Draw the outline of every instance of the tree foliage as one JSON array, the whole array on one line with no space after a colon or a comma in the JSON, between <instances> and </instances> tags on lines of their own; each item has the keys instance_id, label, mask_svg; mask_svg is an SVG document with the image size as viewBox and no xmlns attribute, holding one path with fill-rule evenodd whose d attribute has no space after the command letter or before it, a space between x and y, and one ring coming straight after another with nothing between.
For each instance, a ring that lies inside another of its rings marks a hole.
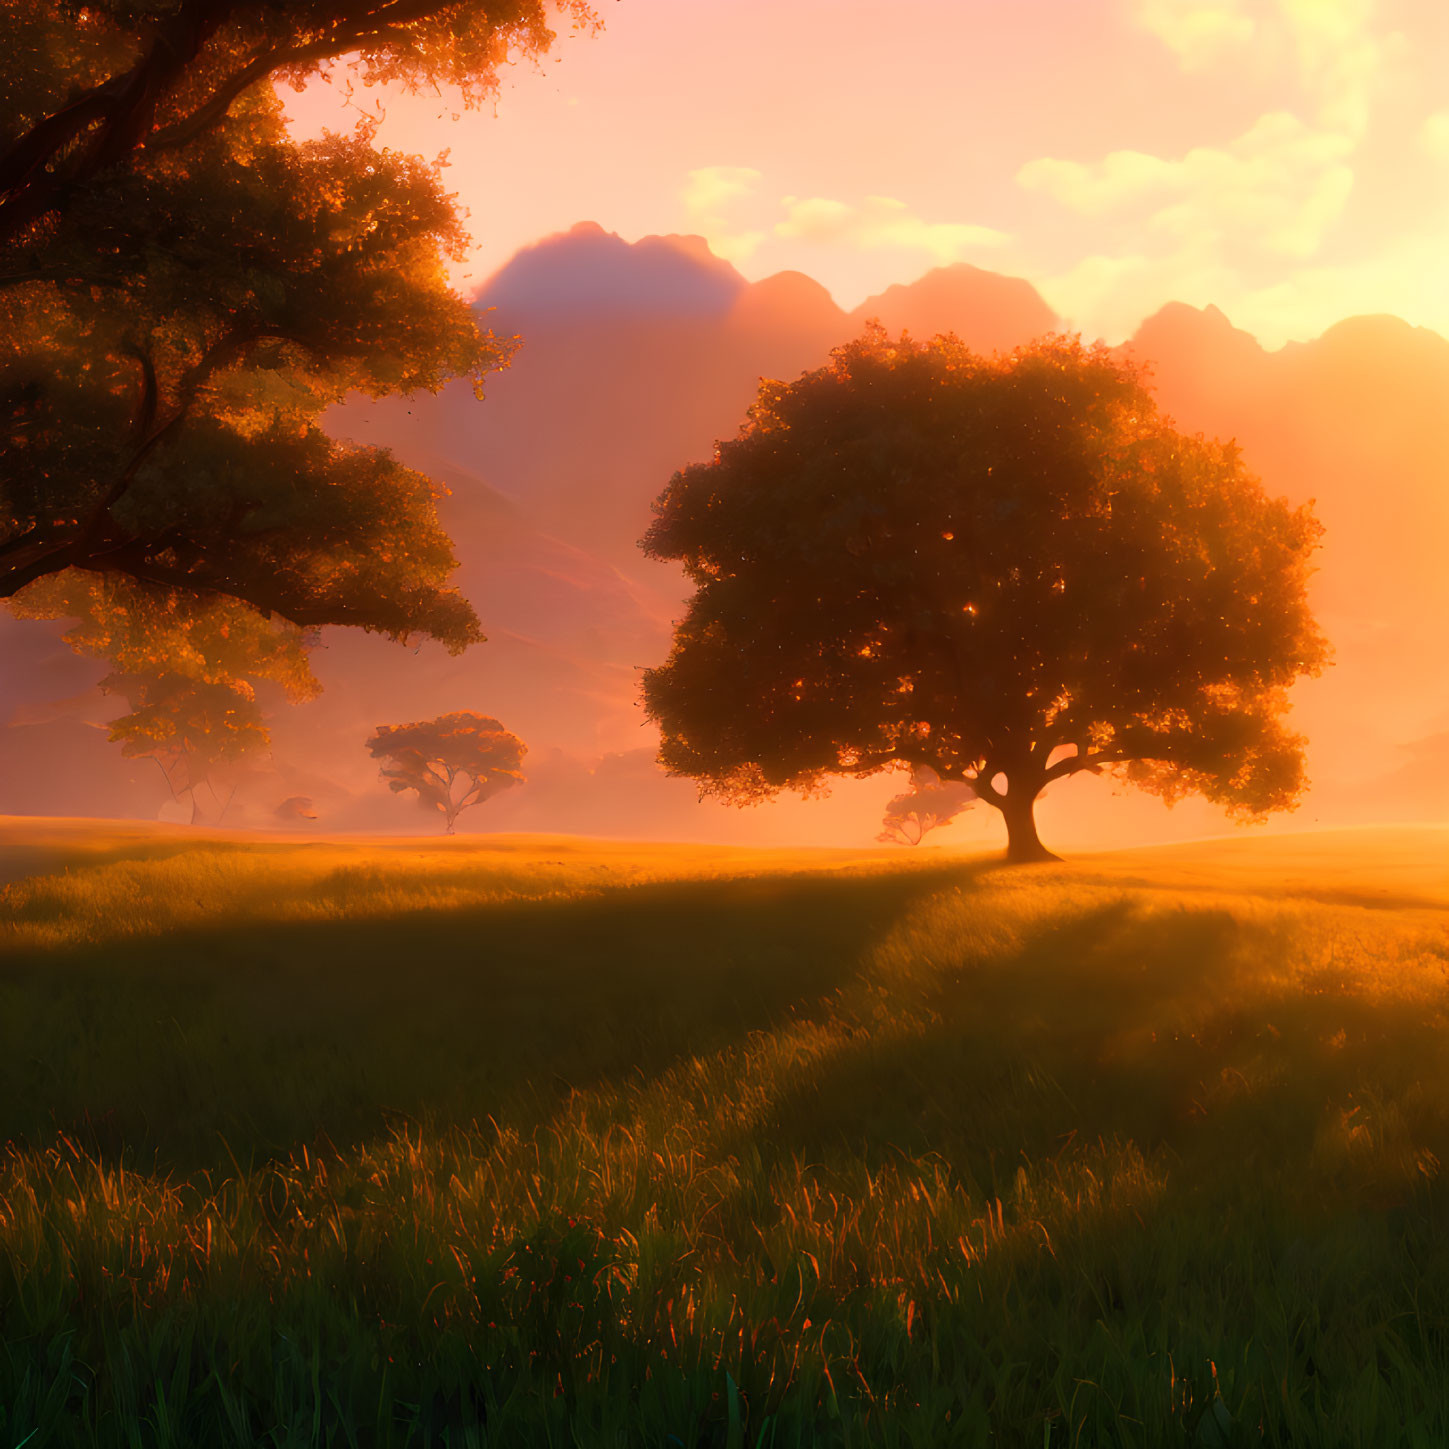
<instances>
[{"instance_id":1,"label":"tree foliage","mask_svg":"<svg viewBox=\"0 0 1449 1449\"><path fill-rule=\"evenodd\" d=\"M235 598L303 625L352 624L398 636L421 631L458 650L482 636L470 606L447 584L456 562L436 515L434 486L380 450L351 447L326 436L319 415L353 390L374 395L436 388L453 376L481 380L507 360L510 344L482 331L466 302L450 291L443 266L468 240L435 165L372 147L367 131L298 144L287 135L274 81L298 82L344 54L363 82L459 86L470 104L493 93L497 66L510 56L537 57L551 41L542 0L100 0L0 0L0 86L7 98L0 134L0 598L65 567L126 576L159 589ZM590 12L574 0L562 8L580 23Z\"/></svg>"},{"instance_id":2,"label":"tree foliage","mask_svg":"<svg viewBox=\"0 0 1449 1449\"><path fill-rule=\"evenodd\" d=\"M1284 726L1290 683L1323 667L1327 650L1308 609L1305 586L1320 529L1310 510L1267 497L1232 445L1182 435L1159 413L1138 368L1074 338L1052 338L991 360L973 354L953 337L894 341L876 326L794 383L765 382L738 438L718 444L714 459L674 475L642 546L652 557L681 561L697 589L666 663L644 675L645 707L662 728L661 763L738 803L902 764L965 783L1005 816L1012 858L1043 858L1032 807L1043 787L1083 771L1116 773L1171 800L1191 790L1249 818L1291 806L1304 786L1301 740Z\"/></svg>"},{"instance_id":3,"label":"tree foliage","mask_svg":"<svg viewBox=\"0 0 1449 1449\"><path fill-rule=\"evenodd\" d=\"M961 781L942 781L929 767L917 766L910 771L911 788L888 801L882 822L883 828L877 839L880 843L917 845L933 830L949 823L975 802L976 795L971 786Z\"/></svg>"},{"instance_id":4,"label":"tree foliage","mask_svg":"<svg viewBox=\"0 0 1449 1449\"><path fill-rule=\"evenodd\" d=\"M20 617L74 619L64 639L79 653L106 660L110 667L99 688L125 700L130 710L110 723L109 736L126 757L155 759L176 799L190 798L195 819L201 814L200 786L209 786L215 798L218 772L265 751L271 741L260 691L271 685L277 695L296 702L312 698L320 689L307 659L308 633L280 618L266 618L252 607L221 595L204 597L157 589L126 576L74 570L40 579L18 595L11 605Z\"/></svg>"},{"instance_id":5,"label":"tree foliage","mask_svg":"<svg viewBox=\"0 0 1449 1449\"><path fill-rule=\"evenodd\" d=\"M447 834L452 834L460 812L524 781L520 766L527 747L493 718L470 712L456 712L428 721L378 728L366 743L370 754L385 762L380 773L393 792L416 791L422 808L443 813Z\"/></svg>"}]
</instances>

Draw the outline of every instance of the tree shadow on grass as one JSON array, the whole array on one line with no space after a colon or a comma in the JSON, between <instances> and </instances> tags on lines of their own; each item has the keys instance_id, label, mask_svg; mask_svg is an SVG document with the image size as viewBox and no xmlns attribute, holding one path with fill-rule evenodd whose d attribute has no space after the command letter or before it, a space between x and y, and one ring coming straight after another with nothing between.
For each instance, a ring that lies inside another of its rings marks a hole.
<instances>
[{"instance_id":1,"label":"tree shadow on grass","mask_svg":"<svg viewBox=\"0 0 1449 1449\"><path fill-rule=\"evenodd\" d=\"M660 1072L676 1059L708 1054L789 1014L810 1015L859 973L870 948L921 895L962 883L975 868L954 866L886 873L675 882L615 889L590 899L527 901L358 921L232 926L12 959L0 967L0 1138L40 1143L67 1129L93 1152L183 1170L265 1157L325 1135L341 1146L376 1133L392 1115L465 1123L509 1112L515 1121L542 1118L576 1087Z\"/></svg>"},{"instance_id":2,"label":"tree shadow on grass","mask_svg":"<svg viewBox=\"0 0 1449 1449\"><path fill-rule=\"evenodd\" d=\"M950 1205L932 1221L948 1281L967 1280L951 1310L981 1301L984 1324L966 1323L956 1342L932 1345L954 1369L991 1344L975 1380L990 1382L1001 1361L1025 1366L1025 1384L1102 1385L1102 1401L1150 1425L1172 1385L1193 1377L1185 1440L1219 1390L1241 1430L1210 1442L1321 1442L1331 1425L1351 1421L1365 1443L1390 1443L1411 1411L1443 1436L1444 1289L1449 1280L1449 1197L1434 1176L1449 1159L1449 1066L1443 1047L1449 992L1431 986L1442 944L1423 936L1423 979L1383 990L1363 960L1354 971L1272 969L1285 941L1283 923L1210 909L1159 910L1125 899L1040 925L999 957L939 971L914 1019L861 1020L827 1061L798 1076L749 1129L719 1151L764 1161L763 1180L818 1179L815 1252L852 1267L869 1248L846 1240L864 1198L920 1176L929 1187L940 1164L989 1222L994 1198L1005 1230L978 1270L953 1257ZM758 1226L785 1221L754 1180L715 1210L745 1256ZM1087 1439L1116 1442L1121 1425L1089 1418ZM1158 1189L1144 1194L1133 1176L1137 1161Z\"/></svg>"},{"instance_id":3,"label":"tree shadow on grass","mask_svg":"<svg viewBox=\"0 0 1449 1449\"><path fill-rule=\"evenodd\" d=\"M1448 991L1436 1005L1417 986L1398 994L1324 971L1298 976L1273 970L1285 942L1281 925L1216 909L1152 910L1129 898L1041 926L1002 959L942 972L925 993L921 1019L865 1028L776 1102L758 1132L771 1152L811 1160L836 1150L878 1158L888 1150L941 1153L964 1181L991 1195L1005 1190L1019 1165L1052 1157L1074 1142L1132 1141L1150 1155L1164 1150L1189 1176L1229 1187L1273 1178L1302 1203L1341 1187L1362 1204L1393 1205L1449 1160L1449 1062L1443 1050Z\"/></svg>"}]
</instances>

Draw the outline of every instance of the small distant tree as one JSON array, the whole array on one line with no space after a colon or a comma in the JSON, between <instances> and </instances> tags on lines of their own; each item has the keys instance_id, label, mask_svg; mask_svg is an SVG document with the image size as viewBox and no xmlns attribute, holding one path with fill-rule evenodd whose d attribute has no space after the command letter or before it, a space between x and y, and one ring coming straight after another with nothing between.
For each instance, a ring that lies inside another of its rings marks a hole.
<instances>
[{"instance_id":1,"label":"small distant tree","mask_svg":"<svg viewBox=\"0 0 1449 1449\"><path fill-rule=\"evenodd\" d=\"M268 684L287 700L300 701L314 697L319 687L308 662L309 634L291 623L224 596L200 597L181 590L157 590L129 577L71 570L35 581L11 601L11 611L24 618L69 618L73 623L64 638L77 652L106 660L112 670L98 682L102 690L125 700L130 710L110 723L109 736L127 758L151 759L161 772L174 799L191 804L192 821L223 816L235 792L234 766L269 749L270 734L259 690Z\"/></svg>"},{"instance_id":2,"label":"small distant tree","mask_svg":"<svg viewBox=\"0 0 1449 1449\"><path fill-rule=\"evenodd\" d=\"M1305 786L1301 737L1285 728L1290 684L1322 668L1328 651L1307 606L1306 585L1321 530L1310 509L1267 496L1233 446L1181 434L1159 413L1138 369L1102 348L1054 337L995 359L977 356L949 335L920 345L875 327L792 384L766 380L738 438L718 444L714 459L674 475L642 546L652 558L682 562L696 589L667 662L644 675L645 708L662 729L661 764L724 799L746 804L788 789L818 791L831 776L864 777L904 763L965 784L1004 816L1011 861L1054 859L1037 836L1033 804L1046 786L1080 773L1113 773L1170 800L1194 791L1246 818L1292 807Z\"/></svg>"},{"instance_id":3,"label":"small distant tree","mask_svg":"<svg viewBox=\"0 0 1449 1449\"><path fill-rule=\"evenodd\" d=\"M217 824L225 815L238 788L234 767L248 758L266 752L269 737L250 686L240 679L208 684L172 674L108 676L101 687L124 698L132 711L110 725L110 735L127 758L150 759L158 766L175 801L189 803L192 825L206 820Z\"/></svg>"},{"instance_id":4,"label":"small distant tree","mask_svg":"<svg viewBox=\"0 0 1449 1449\"><path fill-rule=\"evenodd\" d=\"M942 781L930 767L918 766L911 770L911 790L894 797L887 803L882 831L876 838L881 843L916 845L931 831L950 822L972 805L977 797L970 785L959 781Z\"/></svg>"},{"instance_id":5,"label":"small distant tree","mask_svg":"<svg viewBox=\"0 0 1449 1449\"><path fill-rule=\"evenodd\" d=\"M520 766L527 747L493 718L470 712L456 712L428 721L378 728L366 743L370 754L384 762L381 775L393 792L416 791L422 808L442 812L448 834L454 833L455 820L462 811L524 781Z\"/></svg>"}]
</instances>

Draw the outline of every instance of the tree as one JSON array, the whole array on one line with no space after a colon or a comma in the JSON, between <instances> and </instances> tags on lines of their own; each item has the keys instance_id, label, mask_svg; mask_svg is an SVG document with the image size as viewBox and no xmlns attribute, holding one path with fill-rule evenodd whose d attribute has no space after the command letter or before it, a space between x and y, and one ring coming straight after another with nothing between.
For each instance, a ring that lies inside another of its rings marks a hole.
<instances>
[{"instance_id":1,"label":"tree","mask_svg":"<svg viewBox=\"0 0 1449 1449\"><path fill-rule=\"evenodd\" d=\"M950 822L972 805L977 796L971 786L959 781L941 781L929 767L917 766L911 769L911 789L888 801L882 824L883 828L877 839L880 843L918 845L930 831Z\"/></svg>"},{"instance_id":2,"label":"tree","mask_svg":"<svg viewBox=\"0 0 1449 1449\"><path fill-rule=\"evenodd\" d=\"M368 131L302 144L288 138L274 81L298 82L343 55L364 84L456 85L473 105L496 90L496 67L512 55L537 58L552 41L541 0L0 0L0 92L0 416L0 599L67 567L129 577L158 589L240 600L301 625L352 624L394 635L429 634L456 650L482 637L470 606L447 584L456 562L436 515L434 486L380 450L346 446L323 433L319 414L353 390L376 395L436 388L451 377L482 378L507 361L510 345L481 330L468 304L449 289L443 263L461 255L468 239L434 164L372 147ZM583 0L563 0L576 24L591 16Z\"/></svg>"},{"instance_id":3,"label":"tree","mask_svg":"<svg viewBox=\"0 0 1449 1449\"><path fill-rule=\"evenodd\" d=\"M217 790L217 774L267 749L271 740L259 691L271 686L279 696L298 702L314 697L320 688L308 662L309 634L283 619L269 619L250 606L222 596L203 597L156 589L127 576L72 570L40 579L18 595L11 606L20 617L75 619L64 639L78 652L107 660L111 671L99 682L101 690L124 698L131 711L111 722L109 736L128 758L153 758L175 799L190 799L193 823L202 817L201 787L208 787L219 817L226 809Z\"/></svg>"},{"instance_id":4,"label":"tree","mask_svg":"<svg viewBox=\"0 0 1449 1449\"><path fill-rule=\"evenodd\" d=\"M447 834L453 834L456 818L462 811L524 781L520 766L527 747L493 718L470 712L456 712L423 722L378 728L366 743L370 754L386 763L380 773L393 792L415 790L423 809L436 809L444 815Z\"/></svg>"},{"instance_id":5,"label":"tree","mask_svg":"<svg viewBox=\"0 0 1449 1449\"><path fill-rule=\"evenodd\" d=\"M236 778L225 779L235 765L265 750L268 737L250 690L242 683L203 683L170 673L155 675L110 676L100 687L124 698L132 711L111 724L109 739L119 742L126 758L151 758L159 767L174 800L189 802L191 823L221 823L237 790ZM212 799L209 810L203 803L203 787Z\"/></svg>"},{"instance_id":6,"label":"tree","mask_svg":"<svg viewBox=\"0 0 1449 1449\"><path fill-rule=\"evenodd\" d=\"M1290 807L1304 787L1301 739L1284 728L1288 685L1325 664L1326 648L1306 605L1305 587L1320 529L1310 510L1267 497L1232 445L1181 435L1158 411L1139 370L1100 347L1056 337L993 359L978 357L949 335L921 345L874 327L793 383L766 381L738 437L718 445L714 460L679 471L661 496L643 547L652 558L681 561L696 589L667 662L644 675L645 708L662 729L661 764L740 804L902 764L966 784L1005 817L1010 860L1050 859L1036 832L1033 804L1045 786L1083 772L1117 774L1170 800L1195 791L1245 817Z\"/></svg>"}]
</instances>

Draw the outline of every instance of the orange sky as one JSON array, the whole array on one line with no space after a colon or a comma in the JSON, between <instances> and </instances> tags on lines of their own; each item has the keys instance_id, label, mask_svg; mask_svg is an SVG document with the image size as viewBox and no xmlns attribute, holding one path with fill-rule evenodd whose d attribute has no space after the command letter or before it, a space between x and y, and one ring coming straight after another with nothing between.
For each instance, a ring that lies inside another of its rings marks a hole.
<instances>
[{"instance_id":1,"label":"orange sky","mask_svg":"<svg viewBox=\"0 0 1449 1449\"><path fill-rule=\"evenodd\" d=\"M606 28L596 36L563 35L542 67L508 72L494 113L463 113L445 96L387 96L382 141L428 154L451 151L449 180L469 209L478 246L469 280L479 281L525 243L589 218L631 240L648 233L699 232L752 279L792 267L821 280L843 305L957 259L1028 278L1071 325L1117 342L1166 300L1215 305L1269 346L1313 336L1347 314L1389 312L1449 334L1449 3L1433 0L891 0L597 0ZM304 130L345 120L341 85L314 87L291 104ZM354 103L375 106L379 93L362 91Z\"/></svg>"}]
</instances>

